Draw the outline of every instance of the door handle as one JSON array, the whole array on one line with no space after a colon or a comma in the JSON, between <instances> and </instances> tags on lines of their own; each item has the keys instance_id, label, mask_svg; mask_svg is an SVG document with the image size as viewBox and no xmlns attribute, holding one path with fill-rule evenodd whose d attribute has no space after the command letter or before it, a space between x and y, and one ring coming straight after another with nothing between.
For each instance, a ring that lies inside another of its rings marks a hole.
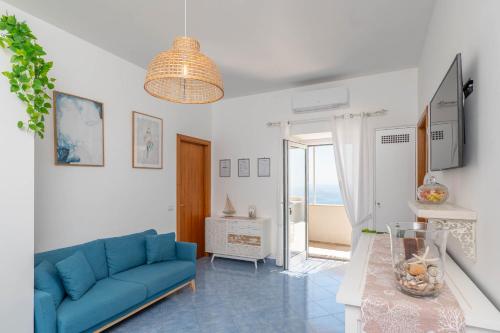
<instances>
[{"instance_id":1,"label":"door handle","mask_svg":"<svg viewBox=\"0 0 500 333\"><path fill-rule=\"evenodd\" d=\"M381 203L380 202L376 202L377 207L380 208L381 207Z\"/></svg>"}]
</instances>

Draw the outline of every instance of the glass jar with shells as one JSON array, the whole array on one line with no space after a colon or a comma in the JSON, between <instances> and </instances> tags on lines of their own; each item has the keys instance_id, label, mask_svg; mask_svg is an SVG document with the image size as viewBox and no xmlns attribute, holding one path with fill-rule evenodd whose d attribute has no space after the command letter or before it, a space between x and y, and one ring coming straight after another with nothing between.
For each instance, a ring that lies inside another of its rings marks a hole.
<instances>
[{"instance_id":1,"label":"glass jar with shells","mask_svg":"<svg viewBox=\"0 0 500 333\"><path fill-rule=\"evenodd\" d=\"M395 223L388 226L390 234L392 259L397 288L403 292L412 296L420 297L431 296L437 296L443 287L444 283L446 250L446 246L448 231L445 227L440 224L431 222L427 223L414 222L416 223Z\"/></svg>"}]
</instances>

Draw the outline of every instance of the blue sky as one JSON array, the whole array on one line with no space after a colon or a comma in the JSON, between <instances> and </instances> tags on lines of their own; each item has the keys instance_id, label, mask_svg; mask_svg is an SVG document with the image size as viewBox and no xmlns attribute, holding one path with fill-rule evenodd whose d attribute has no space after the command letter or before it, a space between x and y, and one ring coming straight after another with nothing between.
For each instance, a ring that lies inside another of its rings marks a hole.
<instances>
[{"instance_id":1,"label":"blue sky","mask_svg":"<svg viewBox=\"0 0 500 333\"><path fill-rule=\"evenodd\" d=\"M309 149L309 158L310 162L309 167L312 168L312 161L315 156L316 161L315 165L316 197L316 203L327 204L342 204L334 157L333 149L331 145L319 146ZM304 185L305 181L304 174L304 152L299 149L292 149L290 152L290 187L293 196L301 196L304 192ZM312 191L312 169L310 169L310 181L309 186ZM310 197L310 201L315 198ZM312 153L314 148L315 154Z\"/></svg>"}]
</instances>

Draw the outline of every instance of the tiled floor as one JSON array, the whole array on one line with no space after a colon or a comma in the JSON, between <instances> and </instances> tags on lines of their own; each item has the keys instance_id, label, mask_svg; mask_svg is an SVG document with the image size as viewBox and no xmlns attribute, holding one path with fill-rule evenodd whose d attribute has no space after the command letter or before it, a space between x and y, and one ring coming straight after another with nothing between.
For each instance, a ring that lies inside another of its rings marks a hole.
<instances>
[{"instance_id":1,"label":"tiled floor","mask_svg":"<svg viewBox=\"0 0 500 333\"><path fill-rule=\"evenodd\" d=\"M250 332L254 333L281 332L344 332L344 307L335 302L335 296L347 264L340 262L326 262L305 274L289 272L285 273L270 260L265 264L259 262L259 269L255 271L252 263L217 258L212 265L207 257L198 261L196 284L198 289L194 294L188 287L182 290L114 327L108 332L206 332L215 333L224 332L239 333Z\"/></svg>"}]
</instances>

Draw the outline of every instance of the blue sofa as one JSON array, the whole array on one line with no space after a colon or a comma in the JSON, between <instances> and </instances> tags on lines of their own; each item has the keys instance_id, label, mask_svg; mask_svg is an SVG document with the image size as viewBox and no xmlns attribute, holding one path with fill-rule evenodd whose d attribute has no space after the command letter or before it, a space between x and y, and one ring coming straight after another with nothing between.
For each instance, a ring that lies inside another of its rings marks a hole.
<instances>
[{"instance_id":1,"label":"blue sofa","mask_svg":"<svg viewBox=\"0 0 500 333\"><path fill-rule=\"evenodd\" d=\"M144 232L120 237L101 239L70 247L35 254L35 267L41 262L46 261L55 264L79 251L84 254L94 273L97 281L95 285L75 302L66 294L57 309L52 296L49 292L34 289L34 305L35 333L60 333L91 332L98 331L119 321L142 308L151 304L172 292L188 284L194 289L194 282L196 271L196 244L184 242L175 242L176 259L146 265L146 235L156 235L156 230L148 230Z\"/></svg>"}]
</instances>

